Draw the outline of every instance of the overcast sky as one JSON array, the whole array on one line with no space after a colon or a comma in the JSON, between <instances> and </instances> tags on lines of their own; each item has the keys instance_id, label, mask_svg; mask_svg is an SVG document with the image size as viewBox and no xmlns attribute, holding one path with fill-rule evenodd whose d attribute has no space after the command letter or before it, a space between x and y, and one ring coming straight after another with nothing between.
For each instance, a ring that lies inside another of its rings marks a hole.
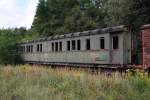
<instances>
[{"instance_id":1,"label":"overcast sky","mask_svg":"<svg viewBox=\"0 0 150 100\"><path fill-rule=\"evenodd\" d=\"M0 0L0 28L7 28L22 27L22 26L25 27L30 28L32 24L36 9L37 3L38 5L38 0Z\"/></svg>"}]
</instances>

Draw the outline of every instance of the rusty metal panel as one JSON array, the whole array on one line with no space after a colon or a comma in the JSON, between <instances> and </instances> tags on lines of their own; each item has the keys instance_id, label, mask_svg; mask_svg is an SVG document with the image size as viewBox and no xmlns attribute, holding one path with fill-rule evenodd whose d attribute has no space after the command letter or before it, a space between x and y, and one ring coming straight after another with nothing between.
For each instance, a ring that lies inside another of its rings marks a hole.
<instances>
[{"instance_id":1,"label":"rusty metal panel","mask_svg":"<svg viewBox=\"0 0 150 100\"><path fill-rule=\"evenodd\" d=\"M143 26L142 29L142 38L143 52L143 65L146 67L150 67L150 26L146 25L147 26Z\"/></svg>"}]
</instances>

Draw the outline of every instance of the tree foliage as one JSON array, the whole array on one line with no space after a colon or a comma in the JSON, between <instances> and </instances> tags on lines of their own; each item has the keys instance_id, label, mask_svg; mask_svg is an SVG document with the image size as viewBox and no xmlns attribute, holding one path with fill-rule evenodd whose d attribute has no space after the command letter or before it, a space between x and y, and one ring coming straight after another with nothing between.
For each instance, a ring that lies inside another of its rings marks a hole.
<instances>
[{"instance_id":1,"label":"tree foliage","mask_svg":"<svg viewBox=\"0 0 150 100\"><path fill-rule=\"evenodd\" d=\"M122 24L129 25L136 28L143 24L149 23L150 21L150 10L149 12L150 7L150 5L149 7L150 1L148 0L40 0L38 5L37 10L32 27L32 29L37 30L35 31L41 35L39 36L48 36L58 34L62 34L71 32L82 31L92 29L99 27L113 26Z\"/></svg>"},{"instance_id":2,"label":"tree foliage","mask_svg":"<svg viewBox=\"0 0 150 100\"><path fill-rule=\"evenodd\" d=\"M37 10L32 27L32 29L34 29L39 33L44 36L47 36L57 34L62 34L70 32L81 31L91 29L102 26L103 28L104 24L104 16L103 11L102 11L100 6L102 2L99 2L103 0L40 0L38 5Z\"/></svg>"},{"instance_id":3,"label":"tree foliage","mask_svg":"<svg viewBox=\"0 0 150 100\"><path fill-rule=\"evenodd\" d=\"M150 0L107 0L107 1L104 6L105 9L104 10L107 14L105 18L105 21L108 26L109 26L124 24L132 26L134 28L138 28L142 25L145 24L150 23L150 5L149 7L150 3Z\"/></svg>"},{"instance_id":4,"label":"tree foliage","mask_svg":"<svg viewBox=\"0 0 150 100\"><path fill-rule=\"evenodd\" d=\"M16 42L17 44L17 39L16 34L13 33L18 31L9 29L7 30L0 30L0 64L14 64L21 61L21 59L19 55L17 53L17 47ZM18 38L19 40L19 37Z\"/></svg>"},{"instance_id":5,"label":"tree foliage","mask_svg":"<svg viewBox=\"0 0 150 100\"><path fill-rule=\"evenodd\" d=\"M109 26L113 26L123 24L129 24L128 22L129 14L131 13L130 9L131 1L127 0L107 0L107 1L104 6L104 13L105 11L107 15L106 15L105 19L105 23Z\"/></svg>"},{"instance_id":6,"label":"tree foliage","mask_svg":"<svg viewBox=\"0 0 150 100\"><path fill-rule=\"evenodd\" d=\"M132 14L131 18L134 19L132 21L134 26L138 27L144 24L146 24L150 23L150 9L149 11L150 7L149 4L150 6L150 0L131 0L133 1L131 7L129 8L133 11L132 12L131 16Z\"/></svg>"}]
</instances>

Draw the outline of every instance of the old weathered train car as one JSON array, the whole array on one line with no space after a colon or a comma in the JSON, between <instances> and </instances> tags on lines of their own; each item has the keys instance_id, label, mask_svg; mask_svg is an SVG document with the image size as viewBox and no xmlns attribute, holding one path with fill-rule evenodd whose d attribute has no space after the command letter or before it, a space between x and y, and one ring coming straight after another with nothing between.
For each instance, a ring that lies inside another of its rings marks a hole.
<instances>
[{"instance_id":1,"label":"old weathered train car","mask_svg":"<svg viewBox=\"0 0 150 100\"><path fill-rule=\"evenodd\" d=\"M21 54L24 61L24 62L29 63L37 63L58 64L87 64L108 65L126 65L131 63L131 34L126 26L122 25L120 26L112 27L100 29L91 30L82 32L79 32L62 35L58 35L39 39L36 40L23 42L19 43L19 50Z\"/></svg>"}]
</instances>

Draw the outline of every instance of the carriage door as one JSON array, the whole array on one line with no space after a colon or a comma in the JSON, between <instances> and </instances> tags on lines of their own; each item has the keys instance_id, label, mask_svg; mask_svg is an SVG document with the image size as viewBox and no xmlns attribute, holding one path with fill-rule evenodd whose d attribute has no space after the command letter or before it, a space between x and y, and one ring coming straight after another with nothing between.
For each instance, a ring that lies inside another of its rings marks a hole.
<instances>
[{"instance_id":1,"label":"carriage door","mask_svg":"<svg viewBox=\"0 0 150 100\"><path fill-rule=\"evenodd\" d=\"M120 42L119 39L119 35L112 35L111 40L111 44L110 42L111 46L111 54L110 52L111 59L111 63L114 64L120 64L121 59L120 58L120 52L121 54L120 49L120 44L119 46Z\"/></svg>"}]
</instances>

